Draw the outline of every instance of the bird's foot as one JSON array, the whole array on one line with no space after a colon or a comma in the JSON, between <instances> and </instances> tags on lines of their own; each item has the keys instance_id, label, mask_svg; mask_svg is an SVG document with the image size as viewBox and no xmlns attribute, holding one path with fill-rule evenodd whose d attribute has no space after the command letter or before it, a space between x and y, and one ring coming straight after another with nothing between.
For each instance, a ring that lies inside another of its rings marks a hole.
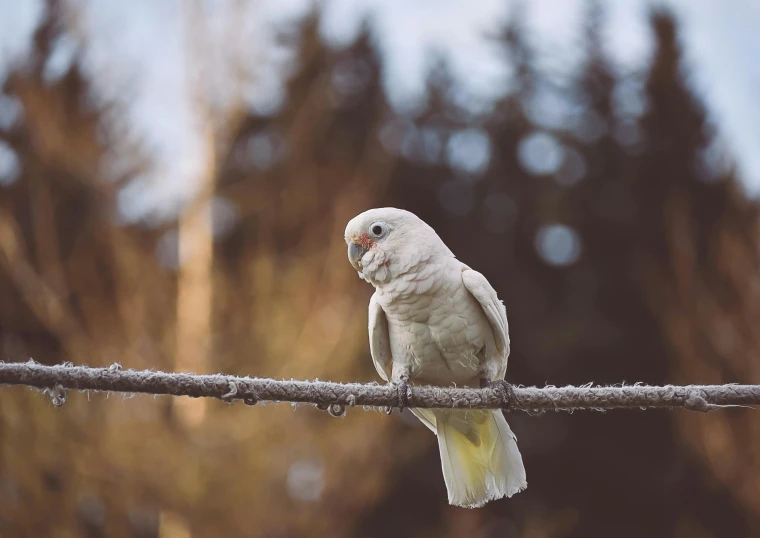
<instances>
[{"instance_id":1,"label":"bird's foot","mask_svg":"<svg viewBox=\"0 0 760 538\"><path fill-rule=\"evenodd\" d=\"M411 393L411 388L408 380L408 376L404 375L399 377L399 381L391 382L391 385L395 387L397 391L399 412L402 413L404 408L409 406L409 404ZM389 406L385 408L386 414L391 415L394 406Z\"/></svg>"},{"instance_id":2,"label":"bird's foot","mask_svg":"<svg viewBox=\"0 0 760 538\"><path fill-rule=\"evenodd\" d=\"M516 400L515 392L513 386L509 383L502 379L493 380L481 379L480 384L482 388L490 388L495 391L500 398L504 409L510 409L514 404Z\"/></svg>"}]
</instances>

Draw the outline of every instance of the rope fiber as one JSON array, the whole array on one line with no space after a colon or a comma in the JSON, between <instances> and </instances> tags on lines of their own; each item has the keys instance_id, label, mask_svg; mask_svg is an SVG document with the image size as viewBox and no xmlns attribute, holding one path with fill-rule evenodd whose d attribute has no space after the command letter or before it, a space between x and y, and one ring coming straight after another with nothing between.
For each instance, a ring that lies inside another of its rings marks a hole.
<instances>
[{"instance_id":1,"label":"rope fiber","mask_svg":"<svg viewBox=\"0 0 760 538\"><path fill-rule=\"evenodd\" d=\"M48 366L31 361L24 363L0 363L0 385L24 385L42 390L49 395L55 407L65 404L67 390L110 392L216 398L228 402L240 400L251 406L261 401L311 403L335 416L344 415L346 407L361 406L390 408L399 406L399 395L395 386L389 385L265 379L218 374L167 373L149 370L125 370L117 363L105 368L95 368L68 364ZM424 408L499 408L509 411L518 410L533 413L548 411L600 410L626 408L681 408L704 412L724 407L760 405L760 385L722 385L652 386L638 384L618 386L515 387L508 391L490 387L481 389L446 387L412 386L408 400L409 407Z\"/></svg>"}]
</instances>

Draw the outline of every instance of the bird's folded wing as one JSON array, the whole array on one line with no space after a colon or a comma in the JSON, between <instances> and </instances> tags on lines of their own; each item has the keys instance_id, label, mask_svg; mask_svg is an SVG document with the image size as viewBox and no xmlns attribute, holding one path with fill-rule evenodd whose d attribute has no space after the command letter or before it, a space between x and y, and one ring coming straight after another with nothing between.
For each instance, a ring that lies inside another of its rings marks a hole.
<instances>
[{"instance_id":1,"label":"bird's folded wing","mask_svg":"<svg viewBox=\"0 0 760 538\"><path fill-rule=\"evenodd\" d=\"M484 276L480 273L469 268L462 271L462 278L464 285L481 306L489 322L492 327L495 341L498 351L506 358L509 354L510 343L509 339L507 318L505 306L498 298L497 293Z\"/></svg>"},{"instance_id":2,"label":"bird's folded wing","mask_svg":"<svg viewBox=\"0 0 760 538\"><path fill-rule=\"evenodd\" d=\"M373 294L369 304L369 322L368 326L370 343L370 349L373 362L378 373L383 380L387 381L391 378L392 368L392 358L388 322L385 314L377 300L376 294Z\"/></svg>"}]
</instances>

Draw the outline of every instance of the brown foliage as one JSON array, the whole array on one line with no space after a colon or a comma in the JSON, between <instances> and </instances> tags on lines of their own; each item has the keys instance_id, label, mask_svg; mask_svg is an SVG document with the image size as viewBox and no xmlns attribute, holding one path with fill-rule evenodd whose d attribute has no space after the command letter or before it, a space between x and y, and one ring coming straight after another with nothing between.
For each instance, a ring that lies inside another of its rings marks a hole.
<instances>
[{"instance_id":1,"label":"brown foliage","mask_svg":"<svg viewBox=\"0 0 760 538\"><path fill-rule=\"evenodd\" d=\"M694 167L710 140L701 109L684 84L674 22L662 14L652 18L658 46L645 91L651 107L639 123L644 140L631 147L611 135L617 123L610 96L616 82L598 40L600 12L590 11L587 66L565 92L582 104L583 120L606 126L595 139L583 138L570 125L551 134L581 156L587 173L574 187L527 173L519 157L520 142L537 127L527 112L542 83L518 20L502 38L517 63L520 90L503 98L489 118L471 118L446 102L451 80L435 78L429 108L417 118L398 118L386 104L379 83L380 64L365 36L347 51L325 49L311 19L301 28L298 61L282 110L265 118L232 108L221 134L209 126L209 161L201 194L180 219L152 227L119 224L115 211L118 189L150 164L139 144L102 136L105 121L124 112L99 103L76 64L57 81L46 81L41 73L53 39L64 27L55 10L35 36L34 55L5 82L3 92L19 100L24 116L0 136L17 154L21 168L15 183L0 187L0 342L4 359L153 368L340 381L375 381L366 343L366 306L371 290L357 279L346 260L342 232L348 219L368 207L393 204L413 210L432 225L460 258L485 273L506 301L514 346L507 379L524 384L603 382L695 383L758 382L758 211L730 172ZM313 536L384 536L390 534L430 536L750 536L758 530L758 462L752 450L760 434L751 413L739 411L708 414L650 412L513 418L531 483L526 493L473 512L447 507L434 438L415 421L356 411L340 421L312 408L210 404L199 412L195 401L73 396L61 410L33 391L16 388L0 390L0 533L4 536ZM439 154L452 133L464 128L480 129L491 143L490 163L478 178L453 169ZM550 267L536 252L536 230L554 220L578 231L584 249L576 264ZM227 236L214 236L205 212L210 196L233 203L238 219ZM202 246L195 264L167 268L156 253L177 238ZM131 167L117 181L103 182L102 164L127 146ZM260 162L250 148L261 142L270 150ZM352 82L344 88L335 82L336 70Z\"/></svg>"}]
</instances>

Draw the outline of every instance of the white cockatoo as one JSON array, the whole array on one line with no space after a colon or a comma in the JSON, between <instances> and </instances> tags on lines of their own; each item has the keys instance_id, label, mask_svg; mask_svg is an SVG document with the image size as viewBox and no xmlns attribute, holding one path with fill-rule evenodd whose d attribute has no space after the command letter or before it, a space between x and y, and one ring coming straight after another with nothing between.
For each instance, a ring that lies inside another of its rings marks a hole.
<instances>
[{"instance_id":1,"label":"white cockatoo","mask_svg":"<svg viewBox=\"0 0 760 538\"><path fill-rule=\"evenodd\" d=\"M395 384L406 394L409 382L422 385L480 387L504 383L510 345L505 307L485 277L458 260L430 226L410 212L394 208L377 208L361 213L348 223L345 233L349 261L363 279L372 284L376 290L369 303L369 335L371 355L378 373L384 380ZM449 504L466 507L478 507L491 500L511 496L527 487L526 474L515 437L500 410L440 409L411 409L412 413L437 435Z\"/></svg>"}]
</instances>

